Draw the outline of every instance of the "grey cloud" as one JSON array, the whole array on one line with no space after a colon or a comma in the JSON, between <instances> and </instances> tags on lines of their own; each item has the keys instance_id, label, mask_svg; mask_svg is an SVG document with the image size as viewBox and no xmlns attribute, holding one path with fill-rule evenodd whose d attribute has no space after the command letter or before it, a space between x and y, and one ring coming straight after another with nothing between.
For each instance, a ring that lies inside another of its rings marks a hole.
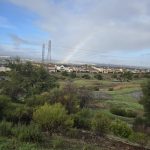
<instances>
[{"instance_id":1,"label":"grey cloud","mask_svg":"<svg viewBox=\"0 0 150 150\"><path fill-rule=\"evenodd\" d=\"M15 46L18 46L16 47L23 45L40 45L41 43L37 41L33 41L25 39L13 33L9 34L9 36L13 42Z\"/></svg>"},{"instance_id":2,"label":"grey cloud","mask_svg":"<svg viewBox=\"0 0 150 150\"><path fill-rule=\"evenodd\" d=\"M14 44L18 45L25 44L30 44L30 42L29 41L22 38L15 34L9 34L10 37L14 43Z\"/></svg>"},{"instance_id":3,"label":"grey cloud","mask_svg":"<svg viewBox=\"0 0 150 150\"><path fill-rule=\"evenodd\" d=\"M20 47L22 48L18 47L19 48L13 47L15 46L11 44L7 45L9 44L0 44L0 55L16 56L28 57L35 58L40 58L41 56L41 52L40 52L37 50L33 48L26 48ZM30 55L27 54L30 53Z\"/></svg>"},{"instance_id":4,"label":"grey cloud","mask_svg":"<svg viewBox=\"0 0 150 150\"><path fill-rule=\"evenodd\" d=\"M78 49L84 49L80 52L83 54L86 52L92 55L92 49L95 49L94 53L108 52L117 51L139 51L150 48L150 0L61 0L56 2L55 0L28 0L24 1L16 0L8 0L17 5L25 8L33 12L41 18L35 22L36 25L46 32L50 33L52 41L54 45L65 45L74 48L87 38L91 36L90 40L89 40ZM68 49L63 51L65 56L69 51L73 51Z\"/></svg>"}]
</instances>

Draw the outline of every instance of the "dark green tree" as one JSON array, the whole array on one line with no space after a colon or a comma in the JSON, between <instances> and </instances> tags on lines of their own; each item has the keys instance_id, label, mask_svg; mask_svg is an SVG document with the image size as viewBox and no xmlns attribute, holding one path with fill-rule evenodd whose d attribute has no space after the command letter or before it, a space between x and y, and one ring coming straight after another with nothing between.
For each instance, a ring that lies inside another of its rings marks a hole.
<instances>
[{"instance_id":1,"label":"dark green tree","mask_svg":"<svg viewBox=\"0 0 150 150\"><path fill-rule=\"evenodd\" d=\"M70 78L72 78L72 79L77 77L76 73L75 72L71 72L70 74Z\"/></svg>"},{"instance_id":2,"label":"dark green tree","mask_svg":"<svg viewBox=\"0 0 150 150\"><path fill-rule=\"evenodd\" d=\"M101 74L96 74L94 77L99 80L102 80L103 78Z\"/></svg>"},{"instance_id":3,"label":"dark green tree","mask_svg":"<svg viewBox=\"0 0 150 150\"><path fill-rule=\"evenodd\" d=\"M0 95L0 119L3 119L5 116L5 111L8 106L10 102L10 98L6 96Z\"/></svg>"},{"instance_id":4,"label":"dark green tree","mask_svg":"<svg viewBox=\"0 0 150 150\"><path fill-rule=\"evenodd\" d=\"M150 80L149 80L144 84L142 86L143 96L142 101L143 107L144 105L145 116L147 120L149 125L150 125Z\"/></svg>"},{"instance_id":5,"label":"dark green tree","mask_svg":"<svg viewBox=\"0 0 150 150\"><path fill-rule=\"evenodd\" d=\"M29 97L35 94L39 94L43 92L47 91L52 88L56 86L56 79L51 75L48 72L44 67L38 67L34 66L29 62L25 63L26 64L21 63L13 64L12 69L12 71L8 74L9 80L6 80L1 83L2 90L0 91L4 94L9 96L14 100L18 100L26 98L24 97Z\"/></svg>"},{"instance_id":6,"label":"dark green tree","mask_svg":"<svg viewBox=\"0 0 150 150\"><path fill-rule=\"evenodd\" d=\"M92 77L88 74L84 74L83 76L82 74L82 78L86 79L90 79Z\"/></svg>"}]
</instances>

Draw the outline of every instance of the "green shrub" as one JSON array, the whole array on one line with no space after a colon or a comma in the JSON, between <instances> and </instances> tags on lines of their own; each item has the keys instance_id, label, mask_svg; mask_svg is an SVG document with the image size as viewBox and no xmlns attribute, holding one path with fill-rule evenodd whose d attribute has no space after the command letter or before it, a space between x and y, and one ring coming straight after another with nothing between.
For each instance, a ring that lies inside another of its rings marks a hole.
<instances>
[{"instance_id":1,"label":"green shrub","mask_svg":"<svg viewBox=\"0 0 150 150\"><path fill-rule=\"evenodd\" d=\"M128 140L129 139L132 143L133 142L140 144L142 146L146 146L148 142L148 140L149 140L147 135L143 133L137 132L138 133L134 132L129 136Z\"/></svg>"},{"instance_id":2,"label":"green shrub","mask_svg":"<svg viewBox=\"0 0 150 150\"><path fill-rule=\"evenodd\" d=\"M43 92L42 94L38 95L34 95L26 99L25 101L28 106L35 106L44 105L45 101L46 103L50 98L50 94L47 92Z\"/></svg>"},{"instance_id":3,"label":"green shrub","mask_svg":"<svg viewBox=\"0 0 150 150\"><path fill-rule=\"evenodd\" d=\"M22 143L21 145L17 146L18 150L37 150L37 148L36 144L26 143Z\"/></svg>"},{"instance_id":4,"label":"green shrub","mask_svg":"<svg viewBox=\"0 0 150 150\"><path fill-rule=\"evenodd\" d=\"M75 115L74 120L74 126L78 128L84 129L88 129L86 130L90 129L91 125L91 120L92 116L93 116L91 111L88 109L83 109Z\"/></svg>"},{"instance_id":5,"label":"green shrub","mask_svg":"<svg viewBox=\"0 0 150 150\"><path fill-rule=\"evenodd\" d=\"M69 76L69 73L67 71L63 71L62 74L62 76Z\"/></svg>"},{"instance_id":6,"label":"green shrub","mask_svg":"<svg viewBox=\"0 0 150 150\"><path fill-rule=\"evenodd\" d=\"M101 74L96 74L94 77L98 80L102 80L103 78Z\"/></svg>"},{"instance_id":7,"label":"green shrub","mask_svg":"<svg viewBox=\"0 0 150 150\"><path fill-rule=\"evenodd\" d=\"M87 74L83 74L85 75L82 75L82 78L86 79L90 79L91 77L91 76Z\"/></svg>"},{"instance_id":8,"label":"green shrub","mask_svg":"<svg viewBox=\"0 0 150 150\"><path fill-rule=\"evenodd\" d=\"M56 88L52 90L51 90L50 94L50 98L49 100L50 104L59 103L60 103L64 106L68 113L69 114L77 112L79 108L79 99L77 94L77 90L76 86L71 82L70 81L66 82L66 84L64 84L63 88Z\"/></svg>"},{"instance_id":9,"label":"green shrub","mask_svg":"<svg viewBox=\"0 0 150 150\"><path fill-rule=\"evenodd\" d=\"M66 132L66 136L67 136L71 138L80 138L81 137L80 130L79 130L75 128L71 128Z\"/></svg>"},{"instance_id":10,"label":"green shrub","mask_svg":"<svg viewBox=\"0 0 150 150\"><path fill-rule=\"evenodd\" d=\"M56 136L54 138L53 136L52 145L54 149L62 148L64 144L64 141L62 137Z\"/></svg>"},{"instance_id":11,"label":"green shrub","mask_svg":"<svg viewBox=\"0 0 150 150\"><path fill-rule=\"evenodd\" d=\"M10 122L9 122L4 121L0 122L0 135L3 136L8 136L12 135L12 123Z\"/></svg>"},{"instance_id":12,"label":"green shrub","mask_svg":"<svg viewBox=\"0 0 150 150\"><path fill-rule=\"evenodd\" d=\"M111 87L107 90L112 91L115 89L112 87Z\"/></svg>"},{"instance_id":13,"label":"green shrub","mask_svg":"<svg viewBox=\"0 0 150 150\"><path fill-rule=\"evenodd\" d=\"M5 116L5 111L8 106L10 103L10 98L4 95L0 95L0 119L3 119Z\"/></svg>"},{"instance_id":14,"label":"green shrub","mask_svg":"<svg viewBox=\"0 0 150 150\"><path fill-rule=\"evenodd\" d=\"M128 117L135 118L137 115L138 114L134 111L130 110L126 110L126 116Z\"/></svg>"},{"instance_id":15,"label":"green shrub","mask_svg":"<svg viewBox=\"0 0 150 150\"><path fill-rule=\"evenodd\" d=\"M108 116L104 114L100 113L97 113L92 121L92 128L94 132L98 135L102 135L102 136L108 132L109 130L110 125L109 127L111 121L110 120Z\"/></svg>"},{"instance_id":16,"label":"green shrub","mask_svg":"<svg viewBox=\"0 0 150 150\"><path fill-rule=\"evenodd\" d=\"M92 146L85 144L84 143L82 150L89 150L93 148Z\"/></svg>"},{"instance_id":17,"label":"green shrub","mask_svg":"<svg viewBox=\"0 0 150 150\"><path fill-rule=\"evenodd\" d=\"M100 87L99 89L99 86L95 86L93 87L94 91L99 91Z\"/></svg>"},{"instance_id":18,"label":"green shrub","mask_svg":"<svg viewBox=\"0 0 150 150\"><path fill-rule=\"evenodd\" d=\"M42 133L38 125L33 123L29 124L31 125L22 125L20 124L13 128L13 135L19 139L20 141L31 142L41 142L42 140Z\"/></svg>"},{"instance_id":19,"label":"green shrub","mask_svg":"<svg viewBox=\"0 0 150 150\"><path fill-rule=\"evenodd\" d=\"M71 72L70 74L70 78L72 78L72 79L77 77L76 72Z\"/></svg>"},{"instance_id":20,"label":"green shrub","mask_svg":"<svg viewBox=\"0 0 150 150\"><path fill-rule=\"evenodd\" d=\"M57 103L53 105L48 105L46 102L46 104L40 107L35 111L33 115L33 119L40 125L41 125L42 128L50 132L51 133L64 130L71 127L73 125L73 121L69 115L68 115L66 110L65 109L61 104Z\"/></svg>"},{"instance_id":21,"label":"green shrub","mask_svg":"<svg viewBox=\"0 0 150 150\"><path fill-rule=\"evenodd\" d=\"M10 107L6 109L6 120L10 121L14 123L30 123L30 122L32 118L32 112L33 114L32 108L27 106L23 104L12 104L9 106Z\"/></svg>"},{"instance_id":22,"label":"green shrub","mask_svg":"<svg viewBox=\"0 0 150 150\"><path fill-rule=\"evenodd\" d=\"M110 109L110 112L113 114L120 116L126 116L126 112L125 109L113 107L113 108Z\"/></svg>"},{"instance_id":23,"label":"green shrub","mask_svg":"<svg viewBox=\"0 0 150 150\"><path fill-rule=\"evenodd\" d=\"M3 138L5 137L0 137L0 150L16 150L17 148L15 141L13 139Z\"/></svg>"},{"instance_id":24,"label":"green shrub","mask_svg":"<svg viewBox=\"0 0 150 150\"><path fill-rule=\"evenodd\" d=\"M132 130L128 125L128 124L120 120L117 120L111 123L111 127L110 127L112 132L116 135L122 137L127 138L131 135L132 131Z\"/></svg>"},{"instance_id":25,"label":"green shrub","mask_svg":"<svg viewBox=\"0 0 150 150\"><path fill-rule=\"evenodd\" d=\"M147 123L145 118L140 117L136 117L138 118L135 118L133 125L133 130L134 130L138 132L144 132L145 131L146 123Z\"/></svg>"},{"instance_id":26,"label":"green shrub","mask_svg":"<svg viewBox=\"0 0 150 150\"><path fill-rule=\"evenodd\" d=\"M118 108L114 107L110 109L110 112L115 115L126 117L136 117L137 115L137 113L131 110L127 110L123 108Z\"/></svg>"},{"instance_id":27,"label":"green shrub","mask_svg":"<svg viewBox=\"0 0 150 150\"><path fill-rule=\"evenodd\" d=\"M0 150L37 150L37 148L36 144L28 143L23 143L18 141L14 139L9 139L7 138L3 139L5 138L0 138Z\"/></svg>"}]
</instances>

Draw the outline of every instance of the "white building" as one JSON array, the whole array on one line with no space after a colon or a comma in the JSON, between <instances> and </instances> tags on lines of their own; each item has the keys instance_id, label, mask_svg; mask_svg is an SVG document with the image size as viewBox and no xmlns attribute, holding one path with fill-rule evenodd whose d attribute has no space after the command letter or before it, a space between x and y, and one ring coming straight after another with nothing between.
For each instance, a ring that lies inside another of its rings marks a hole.
<instances>
[{"instance_id":1,"label":"white building","mask_svg":"<svg viewBox=\"0 0 150 150\"><path fill-rule=\"evenodd\" d=\"M4 72L11 71L11 69L7 67L2 67L4 66L0 67L0 72Z\"/></svg>"}]
</instances>

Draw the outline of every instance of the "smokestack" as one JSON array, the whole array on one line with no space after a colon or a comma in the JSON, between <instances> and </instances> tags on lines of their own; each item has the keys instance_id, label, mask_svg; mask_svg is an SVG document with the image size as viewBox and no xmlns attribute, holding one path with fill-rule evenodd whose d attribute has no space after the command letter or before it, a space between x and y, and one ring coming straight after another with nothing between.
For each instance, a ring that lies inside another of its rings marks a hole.
<instances>
[{"instance_id":1,"label":"smokestack","mask_svg":"<svg viewBox=\"0 0 150 150\"><path fill-rule=\"evenodd\" d=\"M48 45L48 49L47 62L50 63L51 63L51 40L49 40Z\"/></svg>"},{"instance_id":2,"label":"smokestack","mask_svg":"<svg viewBox=\"0 0 150 150\"><path fill-rule=\"evenodd\" d=\"M44 63L44 59L45 51L45 44L43 44L42 47L42 63Z\"/></svg>"}]
</instances>

